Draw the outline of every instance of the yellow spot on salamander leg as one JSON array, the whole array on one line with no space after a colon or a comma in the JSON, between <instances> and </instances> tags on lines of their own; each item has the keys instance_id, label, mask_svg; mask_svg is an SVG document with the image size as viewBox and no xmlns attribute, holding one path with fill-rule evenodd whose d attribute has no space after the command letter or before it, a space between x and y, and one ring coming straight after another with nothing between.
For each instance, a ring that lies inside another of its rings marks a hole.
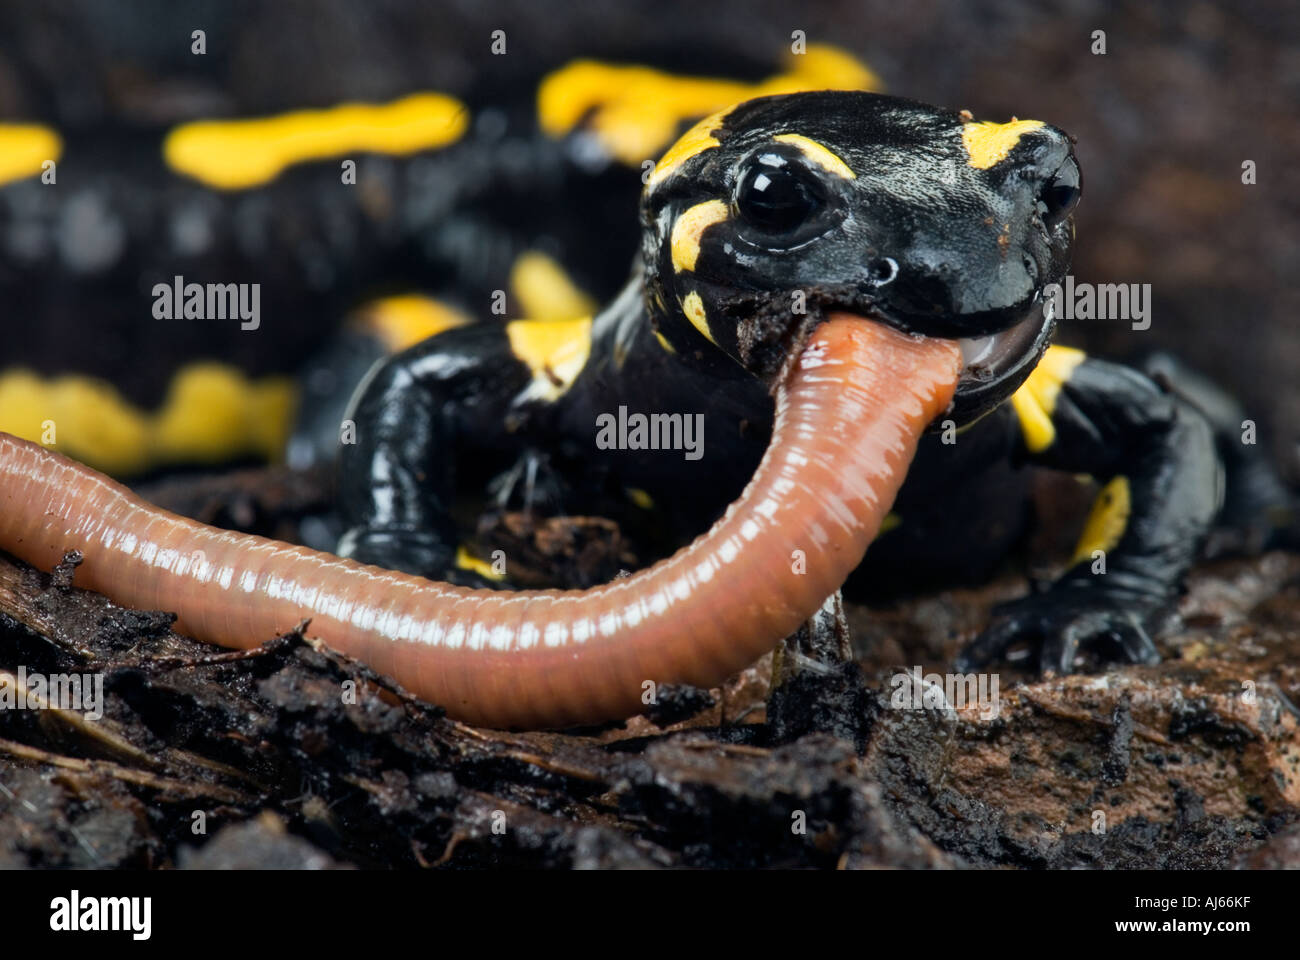
<instances>
[{"instance_id":1,"label":"yellow spot on salamander leg","mask_svg":"<svg viewBox=\"0 0 1300 960\"><path fill-rule=\"evenodd\" d=\"M774 137L776 141L794 145L811 161L834 175L847 179L856 179L856 175L841 158L820 143L799 134L781 134Z\"/></svg>"},{"instance_id":2,"label":"yellow spot on salamander leg","mask_svg":"<svg viewBox=\"0 0 1300 960\"><path fill-rule=\"evenodd\" d=\"M1002 124L991 122L966 122L963 127L962 137L970 165L977 169L988 169L1005 159L1018 143L1025 133L1042 128L1044 123L1034 120L1017 120Z\"/></svg>"},{"instance_id":3,"label":"yellow spot on salamander leg","mask_svg":"<svg viewBox=\"0 0 1300 960\"><path fill-rule=\"evenodd\" d=\"M1072 564L1092 559L1094 551L1110 551L1118 544L1126 529L1131 512L1131 494L1129 480L1123 475L1115 477L1099 492L1074 552Z\"/></svg>"},{"instance_id":4,"label":"yellow spot on salamander leg","mask_svg":"<svg viewBox=\"0 0 1300 960\"><path fill-rule=\"evenodd\" d=\"M809 44L803 54L786 53L786 72L770 77L758 85L752 96L762 96L811 90L854 90L877 91L883 90L883 81L869 66L846 51L829 44Z\"/></svg>"},{"instance_id":5,"label":"yellow spot on salamander leg","mask_svg":"<svg viewBox=\"0 0 1300 960\"><path fill-rule=\"evenodd\" d=\"M352 323L353 327L380 340L389 352L395 353L447 330L468 324L471 320L458 310L438 300L420 295L411 294L392 296L371 301L361 307Z\"/></svg>"},{"instance_id":6,"label":"yellow spot on salamander leg","mask_svg":"<svg viewBox=\"0 0 1300 960\"><path fill-rule=\"evenodd\" d=\"M293 164L338 157L354 151L402 155L443 147L460 139L468 125L467 109L459 100L437 93L416 93L388 104L345 103L328 109L298 111L270 117L188 123L172 129L163 145L164 159L172 169L218 189L237 190L267 184Z\"/></svg>"},{"instance_id":7,"label":"yellow spot on salamander leg","mask_svg":"<svg viewBox=\"0 0 1300 960\"><path fill-rule=\"evenodd\" d=\"M45 162L58 160L62 151L62 141L58 134L48 127L34 124L0 124L0 184L30 177L41 173Z\"/></svg>"},{"instance_id":8,"label":"yellow spot on salamander leg","mask_svg":"<svg viewBox=\"0 0 1300 960\"><path fill-rule=\"evenodd\" d=\"M591 348L592 317L567 320L517 320L506 324L507 337L513 354L530 369L533 378L520 399L553 402L568 390L587 362Z\"/></svg>"},{"instance_id":9,"label":"yellow spot on salamander leg","mask_svg":"<svg viewBox=\"0 0 1300 960\"><path fill-rule=\"evenodd\" d=\"M486 579L494 581L504 581L504 574L496 572L491 564L476 556L464 545L459 545L455 558L455 565L461 569L473 572Z\"/></svg>"},{"instance_id":10,"label":"yellow spot on salamander leg","mask_svg":"<svg viewBox=\"0 0 1300 960\"><path fill-rule=\"evenodd\" d=\"M1061 388L1087 356L1083 351L1063 346L1052 346L1046 352L1026 381L1011 397L1013 407L1018 417L1027 449L1034 453L1046 450L1055 440L1056 432L1052 419Z\"/></svg>"},{"instance_id":11,"label":"yellow spot on salamander leg","mask_svg":"<svg viewBox=\"0 0 1300 960\"><path fill-rule=\"evenodd\" d=\"M561 265L552 258L538 251L529 251L520 255L512 265L509 283L522 314L533 320L561 320L592 315L598 305L573 282Z\"/></svg>"},{"instance_id":12,"label":"yellow spot on salamander leg","mask_svg":"<svg viewBox=\"0 0 1300 960\"><path fill-rule=\"evenodd\" d=\"M675 272L693 271L699 256L702 234L709 226L727 219L729 212L727 204L720 200L711 200L688 208L677 219L673 227L671 237L671 256Z\"/></svg>"}]
</instances>

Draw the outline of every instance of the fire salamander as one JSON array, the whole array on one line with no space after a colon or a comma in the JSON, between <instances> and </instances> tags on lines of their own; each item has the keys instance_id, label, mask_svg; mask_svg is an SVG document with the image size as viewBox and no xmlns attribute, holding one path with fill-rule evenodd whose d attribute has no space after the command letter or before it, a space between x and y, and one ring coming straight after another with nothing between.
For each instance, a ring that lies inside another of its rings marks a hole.
<instances>
[{"instance_id":1,"label":"fire salamander","mask_svg":"<svg viewBox=\"0 0 1300 960\"><path fill-rule=\"evenodd\" d=\"M988 570L1023 530L1025 464L1090 475L1103 486L1069 569L1051 588L1005 605L961 657L963 670L994 661L1020 643L1036 645L1042 670L1070 672L1083 645L1137 664L1159 659L1153 639L1222 503L1224 481L1214 425L1192 403L1138 371L1050 344L1056 321L1043 290L1067 275L1081 176L1068 135L1040 121L979 122L966 115L872 93L824 91L762 97L720 110L685 132L648 175L641 200L642 253L623 292L593 316L457 326L382 363L371 372L348 413L356 439L341 446L341 507L348 525L337 552L379 566L465 582L451 510L460 489L481 489L486 477L528 478L506 489L526 506L608 516L650 513L666 551L707 527L744 487L768 442L773 407L769 389L809 332L833 310L871 316L906 332L961 339L967 364L952 407L922 445L895 506L897 524L879 537L847 588L868 593L926 577L951 578Z\"/></svg>"},{"instance_id":2,"label":"fire salamander","mask_svg":"<svg viewBox=\"0 0 1300 960\"><path fill-rule=\"evenodd\" d=\"M372 361L463 321L502 291L502 316L563 317L592 312L591 294L608 297L620 286L637 243L634 208L642 162L657 155L693 120L746 96L822 87L874 88L873 73L843 51L816 45L752 82L675 75L645 66L576 61L544 77L532 105L421 90L378 103L341 103L262 116L194 119L165 126L0 122L0 292L12 317L41 317L43 322L15 324L0 363L0 430L38 441L121 477L177 463L214 463L250 456L309 466L333 455L339 417L350 392ZM257 289L256 316L224 290L230 283ZM182 359L174 371L141 367L139 355ZM86 328L86 304L94 304L96 337L69 336ZM152 292L160 286L180 292L160 309Z\"/></svg>"}]
</instances>

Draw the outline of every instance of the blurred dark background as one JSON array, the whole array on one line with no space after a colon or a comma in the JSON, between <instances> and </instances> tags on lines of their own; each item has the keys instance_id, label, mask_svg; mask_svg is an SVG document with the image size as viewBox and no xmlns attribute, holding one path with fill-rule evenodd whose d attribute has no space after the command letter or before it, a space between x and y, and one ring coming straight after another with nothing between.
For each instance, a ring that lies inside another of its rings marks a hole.
<instances>
[{"instance_id":1,"label":"blurred dark background","mask_svg":"<svg viewBox=\"0 0 1300 960\"><path fill-rule=\"evenodd\" d=\"M759 76L772 71L798 28L813 42L835 43L862 57L883 79L888 92L974 112L980 119L1037 118L1075 134L1085 178L1074 271L1079 281L1152 283L1154 308L1151 330L1133 333L1126 321L1067 323L1059 339L1119 359L1166 347L1232 388L1261 423L1285 470L1296 480L1295 444L1300 431L1300 301L1295 282L1300 266L1300 5L1293 2L1013 2L712 2L653 0L619 3L332 0L328 2L81 2L0 5L0 116L77 128L122 123L161 127L202 114L248 115L352 99L385 99L430 86L457 95L476 107L505 99L527 104L541 75L578 56L647 62L693 74ZM207 31L208 56L190 55L188 34L200 26ZM508 36L507 56L489 56L489 34L499 28ZM94 304L87 305L83 329L66 335L95 336ZM1256 161L1258 184L1241 184L1244 160ZM1106 31L1106 55L1090 52L1094 30ZM4 315L3 328L31 319Z\"/></svg>"}]
</instances>

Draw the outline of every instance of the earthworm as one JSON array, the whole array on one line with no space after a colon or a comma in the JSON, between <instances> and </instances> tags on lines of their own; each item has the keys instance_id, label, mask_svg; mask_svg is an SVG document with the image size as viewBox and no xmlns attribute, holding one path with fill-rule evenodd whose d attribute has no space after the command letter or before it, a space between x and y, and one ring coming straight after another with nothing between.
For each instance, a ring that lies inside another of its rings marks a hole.
<instances>
[{"instance_id":1,"label":"earthworm","mask_svg":"<svg viewBox=\"0 0 1300 960\"><path fill-rule=\"evenodd\" d=\"M74 548L84 555L76 583L132 607L175 611L179 632L234 649L254 647L311 618L310 632L332 648L359 659L459 720L500 728L556 727L624 718L642 709L647 682L714 686L760 657L812 615L859 563L900 487L923 429L947 407L962 365L955 341L911 338L874 322L834 313L813 335L776 388L775 424L768 451L744 492L710 530L670 557L631 576L588 590L481 591L427 580L260 537L219 530L159 509L103 475L40 446L0 433L0 547L46 571Z\"/></svg>"}]
</instances>

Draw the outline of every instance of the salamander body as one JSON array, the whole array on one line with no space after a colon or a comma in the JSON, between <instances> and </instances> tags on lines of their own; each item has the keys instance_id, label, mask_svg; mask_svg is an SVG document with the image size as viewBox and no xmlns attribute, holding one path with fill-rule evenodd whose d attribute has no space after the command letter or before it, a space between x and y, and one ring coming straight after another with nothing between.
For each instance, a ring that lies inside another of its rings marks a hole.
<instances>
[{"instance_id":1,"label":"salamander body","mask_svg":"<svg viewBox=\"0 0 1300 960\"><path fill-rule=\"evenodd\" d=\"M925 582L949 582L986 576L1025 529L1025 463L1093 475L1103 491L1068 572L1050 589L1009 605L967 651L966 665L990 662L1020 640L1037 645L1043 670L1070 671L1081 644L1095 642L1131 661L1157 658L1152 639L1219 508L1223 479L1212 425L1188 403L1137 371L1049 345L1056 323L1043 292L1067 274L1081 177L1068 135L1040 121L980 122L967 115L870 93L826 91L756 99L706 117L680 139L649 173L641 202L642 254L625 292L592 318L457 328L399 354L373 371L350 411L358 442L341 447L341 504L349 527L338 548L345 555L397 569L455 577L459 539L450 514L460 484L481 488L484 474L529 477L501 498L531 509L539 488L555 501L544 508L609 516L647 513L666 550L714 521L743 487L765 449L772 423L770 383L829 310L871 315L905 332L960 340L967 367L946 420L923 440L889 523L846 589L879 597ZM685 437L633 436L622 426L638 415L647 426L702 425L702 453L684 451ZM618 422L618 442L597 443L599 425Z\"/></svg>"}]
</instances>

